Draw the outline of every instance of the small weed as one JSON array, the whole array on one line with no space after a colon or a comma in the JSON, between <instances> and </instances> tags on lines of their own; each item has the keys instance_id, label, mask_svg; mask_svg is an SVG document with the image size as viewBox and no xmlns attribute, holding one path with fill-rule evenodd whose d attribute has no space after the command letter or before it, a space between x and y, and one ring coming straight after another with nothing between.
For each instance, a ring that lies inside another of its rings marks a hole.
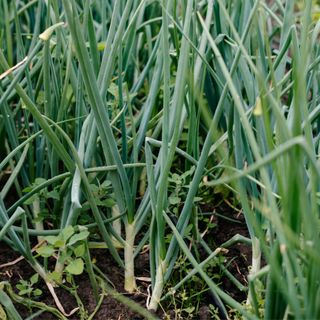
<instances>
[{"instance_id":1,"label":"small weed","mask_svg":"<svg viewBox=\"0 0 320 320\"><path fill-rule=\"evenodd\" d=\"M39 255L45 258L56 256L57 258L57 265L55 271L51 272L50 274L53 280L59 284L62 280L63 273L64 273L68 282L72 281L69 276L82 274L84 267L84 262L83 258L86 252L85 247L86 246L85 242L89 235L87 228L81 227L76 228L71 226L68 226L61 231L58 236L49 236L45 237L46 245L40 247L36 251Z\"/></svg>"},{"instance_id":2,"label":"small weed","mask_svg":"<svg viewBox=\"0 0 320 320\"><path fill-rule=\"evenodd\" d=\"M31 301L31 299L35 299L39 298L42 294L43 293L41 289L34 287L38 284L39 278L39 274L33 274L35 275L31 276L29 280L20 279L18 284L16 284L16 288L18 289L18 294L23 297L28 298L26 301ZM30 311L32 310L32 307L31 307L28 302L27 306Z\"/></svg>"},{"instance_id":3,"label":"small weed","mask_svg":"<svg viewBox=\"0 0 320 320\"><path fill-rule=\"evenodd\" d=\"M26 296L29 298L33 298L38 297L42 295L42 290L34 287L38 282L39 280L39 274L35 274L28 280L21 279L17 285L16 284L16 288L20 291L18 291L18 294L22 296Z\"/></svg>"}]
</instances>

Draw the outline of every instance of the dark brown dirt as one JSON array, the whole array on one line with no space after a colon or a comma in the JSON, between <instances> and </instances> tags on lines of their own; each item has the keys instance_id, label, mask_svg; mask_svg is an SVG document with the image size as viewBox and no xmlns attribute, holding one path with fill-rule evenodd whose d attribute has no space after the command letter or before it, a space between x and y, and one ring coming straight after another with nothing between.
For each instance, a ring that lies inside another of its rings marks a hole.
<instances>
[{"instance_id":1,"label":"dark brown dirt","mask_svg":"<svg viewBox=\"0 0 320 320\"><path fill-rule=\"evenodd\" d=\"M96 314L93 319L119 320L132 319L143 319L143 317L135 313L125 305L120 303L109 294L103 301L99 310ZM113 286L115 290L124 294L123 289L123 276L121 271L108 254L108 252L103 250L92 250L92 258L96 260L96 264L105 274ZM0 269L0 281L8 281L14 288L20 279L28 279L36 272L23 260L11 266ZM76 278L78 288L77 292L89 316L94 310L96 305L89 279L86 275L81 275ZM75 298L65 290L61 288L55 288L56 292L66 312L70 311L77 306ZM16 259L19 255L11 250L7 245L1 242L0 253L0 265ZM44 282L40 280L35 287L41 289L43 293L38 301L40 301L51 306L55 306L52 297L46 287ZM134 301L143 305L146 300L145 295L147 284L142 282L138 282L139 288L142 292L130 296ZM30 312L27 308L17 303L16 308L23 317L29 316ZM38 320L47 320L56 319L55 316L49 313L44 313L33 319ZM143 255L137 259L137 267L142 264L145 264L145 258ZM81 318L77 313L69 317L70 320L76 320ZM141 275L139 268L137 268L137 276Z\"/></svg>"},{"instance_id":2,"label":"dark brown dirt","mask_svg":"<svg viewBox=\"0 0 320 320\"><path fill-rule=\"evenodd\" d=\"M213 222L217 225L209 231L205 236L205 240L209 243L212 250L231 238L234 234L248 235L244 219L241 214L225 204L217 208L210 209L214 216ZM228 269L242 284L246 285L247 268L250 263L251 256L250 247L242 244L236 244L223 253L224 264ZM104 273L108 278L114 289L125 294L123 290L123 272L114 262L106 250L91 250L92 258L96 260L96 264ZM109 295L105 297L99 310L93 319L109 320L144 319L141 316L131 311L127 306L120 303ZM9 281L14 288L20 279L28 279L35 273L31 267L23 260L11 266L0 269L0 281ZM84 274L75 278L78 286L78 293L87 312L90 316L96 305L90 283L88 277ZM210 270L210 274L219 274L217 282L225 291L238 301L241 302L246 298L246 294L237 289L223 273L219 267L215 266ZM194 319L205 320L211 318L209 304L215 304L209 291L206 291L201 297L201 302L197 314L188 319ZM70 293L63 289L57 287L56 292L66 311L68 312L77 306L75 299ZM136 260L136 272L138 277L148 277L149 261L148 252L140 255ZM0 243L0 265L12 261L20 255L3 243ZM144 307L146 303L148 282L137 280L140 292L129 297ZM53 300L43 281L40 280L36 287L41 289L44 292L38 300L48 305L54 306ZM175 311L171 304L165 302L162 306L166 311L166 317L159 311L159 317L165 319L175 319ZM30 315L30 311L24 306L18 304L15 306L24 319ZM38 320L47 320L56 319L56 317L48 313L44 313L33 319ZM72 320L80 319L80 315L76 314L68 318ZM201 259L204 259L207 255L201 252ZM231 222L229 218L236 220ZM177 319L187 319L181 317Z\"/></svg>"},{"instance_id":3,"label":"dark brown dirt","mask_svg":"<svg viewBox=\"0 0 320 320\"><path fill-rule=\"evenodd\" d=\"M217 227L214 231L212 236L213 236L218 246L222 245L232 237L238 234L249 238L249 233L247 229L244 217L242 213L238 211L232 210L232 208L227 206L221 207L216 211L224 217L217 217ZM227 249L227 251L224 255L226 261L224 265L227 266L232 275L235 276L238 281L244 285L247 285L247 281L248 267L251 263L252 254L251 253L251 247L242 243L238 243ZM230 281L225 275L221 278L222 283L221 285L227 293L237 301L242 302L246 299L246 292L239 291ZM230 220L229 219L235 220L234 222Z\"/></svg>"}]
</instances>

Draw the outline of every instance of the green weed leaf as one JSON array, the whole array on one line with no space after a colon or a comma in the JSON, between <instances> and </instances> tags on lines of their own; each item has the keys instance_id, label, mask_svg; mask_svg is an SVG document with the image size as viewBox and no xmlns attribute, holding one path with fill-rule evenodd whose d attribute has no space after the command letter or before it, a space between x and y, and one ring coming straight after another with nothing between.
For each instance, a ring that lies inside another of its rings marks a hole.
<instances>
[{"instance_id":1,"label":"green weed leaf","mask_svg":"<svg viewBox=\"0 0 320 320\"><path fill-rule=\"evenodd\" d=\"M77 258L77 259L70 262L68 266L67 266L65 270L69 273L75 275L79 275L83 272L84 268L84 263L82 259L81 258Z\"/></svg>"},{"instance_id":2,"label":"green weed leaf","mask_svg":"<svg viewBox=\"0 0 320 320\"><path fill-rule=\"evenodd\" d=\"M62 238L66 243L67 241L75 232L74 227L70 225L66 227L62 230L61 235Z\"/></svg>"},{"instance_id":3,"label":"green weed leaf","mask_svg":"<svg viewBox=\"0 0 320 320\"><path fill-rule=\"evenodd\" d=\"M60 283L62 278L62 274L55 271L54 271L49 274L50 280L51 278L54 282L59 283Z\"/></svg>"},{"instance_id":4,"label":"green weed leaf","mask_svg":"<svg viewBox=\"0 0 320 320\"><path fill-rule=\"evenodd\" d=\"M36 250L36 251L40 256L44 257L48 257L52 256L55 251L55 249L51 246L46 245L48 246L43 246L37 249Z\"/></svg>"},{"instance_id":5,"label":"green weed leaf","mask_svg":"<svg viewBox=\"0 0 320 320\"><path fill-rule=\"evenodd\" d=\"M74 250L73 250L76 257L82 257L84 255L85 251L85 243L84 245L83 243L79 245L74 248Z\"/></svg>"},{"instance_id":6,"label":"green weed leaf","mask_svg":"<svg viewBox=\"0 0 320 320\"><path fill-rule=\"evenodd\" d=\"M172 196L170 197L169 198L169 203L173 205L175 205L181 203L181 199L180 197Z\"/></svg>"},{"instance_id":7,"label":"green weed leaf","mask_svg":"<svg viewBox=\"0 0 320 320\"><path fill-rule=\"evenodd\" d=\"M39 274L37 273L33 275L30 279L31 284L36 284L38 282L39 278Z\"/></svg>"},{"instance_id":8,"label":"green weed leaf","mask_svg":"<svg viewBox=\"0 0 320 320\"><path fill-rule=\"evenodd\" d=\"M81 232L72 236L67 244L71 246L72 245L79 241L86 239L89 235L89 232L85 230L86 231L81 231Z\"/></svg>"},{"instance_id":9,"label":"green weed leaf","mask_svg":"<svg viewBox=\"0 0 320 320\"><path fill-rule=\"evenodd\" d=\"M57 200L59 200L60 199L59 194L57 190L53 190L47 193L47 198L51 198Z\"/></svg>"},{"instance_id":10,"label":"green weed leaf","mask_svg":"<svg viewBox=\"0 0 320 320\"><path fill-rule=\"evenodd\" d=\"M40 289L36 289L33 291L33 295L35 296L39 296L42 295L42 290Z\"/></svg>"}]
</instances>

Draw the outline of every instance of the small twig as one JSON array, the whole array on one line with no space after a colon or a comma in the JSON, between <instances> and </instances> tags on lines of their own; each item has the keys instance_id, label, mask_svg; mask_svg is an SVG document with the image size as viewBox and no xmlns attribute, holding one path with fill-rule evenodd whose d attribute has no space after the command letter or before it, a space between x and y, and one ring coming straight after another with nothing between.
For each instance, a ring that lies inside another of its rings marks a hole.
<instances>
[{"instance_id":1,"label":"small twig","mask_svg":"<svg viewBox=\"0 0 320 320\"><path fill-rule=\"evenodd\" d=\"M14 265L19 262L25 259L23 258L25 257L21 256L20 257L16 259L13 261L3 264L0 265L0 269L3 268Z\"/></svg>"},{"instance_id":2,"label":"small twig","mask_svg":"<svg viewBox=\"0 0 320 320\"><path fill-rule=\"evenodd\" d=\"M66 312L55 292L53 285L49 282L46 281L46 284L54 300L57 307L61 313L67 317L71 316L73 314L78 310L79 310L79 307L77 307L70 311L70 313L66 313Z\"/></svg>"},{"instance_id":3,"label":"small twig","mask_svg":"<svg viewBox=\"0 0 320 320\"><path fill-rule=\"evenodd\" d=\"M0 74L0 80L1 80L7 76L22 65L27 61L28 57L26 56L25 58L14 66L4 72L5 73Z\"/></svg>"},{"instance_id":4,"label":"small twig","mask_svg":"<svg viewBox=\"0 0 320 320\"><path fill-rule=\"evenodd\" d=\"M21 256L16 259L10 262L3 264L0 265L0 269L3 268L11 266L16 264L21 261L25 259L25 257L23 256ZM41 240L43 241L40 241L37 245L32 248L31 252L33 252L41 246L42 246L45 241L46 240Z\"/></svg>"},{"instance_id":5,"label":"small twig","mask_svg":"<svg viewBox=\"0 0 320 320\"><path fill-rule=\"evenodd\" d=\"M151 282L151 278L149 277L136 277L136 281L137 280L144 282Z\"/></svg>"},{"instance_id":6,"label":"small twig","mask_svg":"<svg viewBox=\"0 0 320 320\"><path fill-rule=\"evenodd\" d=\"M150 246L148 245L144 245L143 247L143 251L142 249L141 254L145 254L146 253L150 250Z\"/></svg>"},{"instance_id":7,"label":"small twig","mask_svg":"<svg viewBox=\"0 0 320 320\"><path fill-rule=\"evenodd\" d=\"M241 210L243 209L239 209L230 203L231 202L226 199L224 199L224 202L230 207L237 212L238 212L239 215L242 214L243 211Z\"/></svg>"},{"instance_id":8,"label":"small twig","mask_svg":"<svg viewBox=\"0 0 320 320\"><path fill-rule=\"evenodd\" d=\"M151 297L151 290L150 290L152 286L151 283L147 288L147 293L148 293L146 301L146 305L147 309L150 303Z\"/></svg>"},{"instance_id":9,"label":"small twig","mask_svg":"<svg viewBox=\"0 0 320 320\"><path fill-rule=\"evenodd\" d=\"M202 240L206 234L209 230L209 226L212 222L214 218L213 214L210 218L209 223L208 223L206 228L202 234L201 235Z\"/></svg>"}]
</instances>

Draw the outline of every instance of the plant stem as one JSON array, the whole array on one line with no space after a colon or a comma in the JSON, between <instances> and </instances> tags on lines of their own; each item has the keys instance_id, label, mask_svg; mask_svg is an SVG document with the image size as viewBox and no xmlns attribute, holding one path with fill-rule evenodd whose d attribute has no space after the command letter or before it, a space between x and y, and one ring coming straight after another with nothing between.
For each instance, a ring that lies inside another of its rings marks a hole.
<instances>
[{"instance_id":1,"label":"plant stem","mask_svg":"<svg viewBox=\"0 0 320 320\"><path fill-rule=\"evenodd\" d=\"M112 218L116 218L115 219L112 224L114 230L120 237L121 235L121 221L119 217L120 217L120 213L119 206L117 204L112 207ZM114 236L113 239L115 242L119 242L118 241Z\"/></svg>"},{"instance_id":2,"label":"plant stem","mask_svg":"<svg viewBox=\"0 0 320 320\"><path fill-rule=\"evenodd\" d=\"M252 277L253 277L260 271L261 263L261 252L260 241L257 237L253 237L252 240L252 266L249 274L249 278ZM252 293L252 289L249 285L249 290L246 304L249 305L253 305L253 299L252 301L253 296Z\"/></svg>"},{"instance_id":3,"label":"plant stem","mask_svg":"<svg viewBox=\"0 0 320 320\"><path fill-rule=\"evenodd\" d=\"M35 225L35 229L38 231L43 231L44 229L43 222L39 220L39 215L41 210L40 205L40 201L38 196L33 202L32 204L33 208L33 214L35 221L36 219ZM37 238L39 244L42 241L43 237L39 236Z\"/></svg>"},{"instance_id":4,"label":"plant stem","mask_svg":"<svg viewBox=\"0 0 320 320\"><path fill-rule=\"evenodd\" d=\"M126 239L124 251L125 273L125 283L124 287L127 292L132 293L136 290L137 287L136 284L134 268L134 251L135 229L135 224L133 223L127 223L125 227L126 235Z\"/></svg>"},{"instance_id":5,"label":"plant stem","mask_svg":"<svg viewBox=\"0 0 320 320\"><path fill-rule=\"evenodd\" d=\"M164 275L166 271L167 267L166 261L160 259L156 274L156 280L152 294L151 300L149 305L147 306L149 310L157 311L158 306L161 298L164 285Z\"/></svg>"}]
</instances>

